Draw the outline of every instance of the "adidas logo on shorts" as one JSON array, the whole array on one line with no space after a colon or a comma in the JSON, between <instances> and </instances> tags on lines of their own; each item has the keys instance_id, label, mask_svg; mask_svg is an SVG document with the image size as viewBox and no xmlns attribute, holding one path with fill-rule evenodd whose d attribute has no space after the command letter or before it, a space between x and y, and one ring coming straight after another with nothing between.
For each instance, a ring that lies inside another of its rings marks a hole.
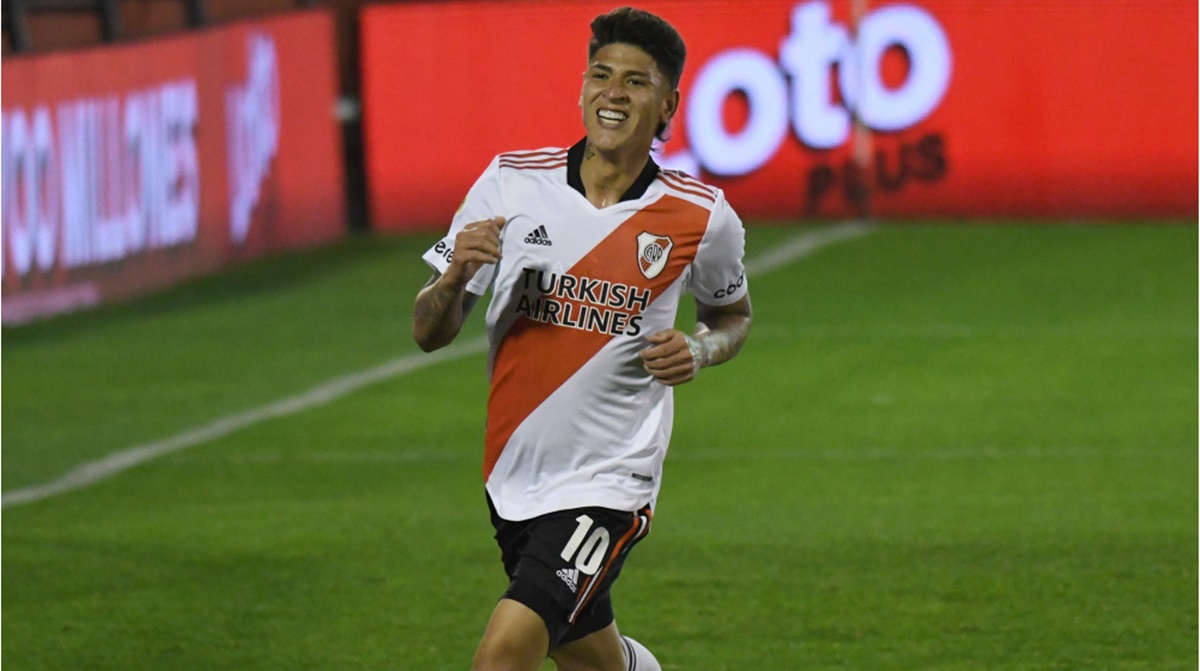
<instances>
[{"instance_id":1,"label":"adidas logo on shorts","mask_svg":"<svg viewBox=\"0 0 1200 671\"><path fill-rule=\"evenodd\" d=\"M578 569L559 569L555 574L562 579L566 585L570 588L573 593L577 592L577 584L579 576L579 572Z\"/></svg>"},{"instance_id":2,"label":"adidas logo on shorts","mask_svg":"<svg viewBox=\"0 0 1200 671\"><path fill-rule=\"evenodd\" d=\"M529 233L524 239L524 243L547 246L552 246L552 242L549 238L544 225L541 225Z\"/></svg>"}]
</instances>

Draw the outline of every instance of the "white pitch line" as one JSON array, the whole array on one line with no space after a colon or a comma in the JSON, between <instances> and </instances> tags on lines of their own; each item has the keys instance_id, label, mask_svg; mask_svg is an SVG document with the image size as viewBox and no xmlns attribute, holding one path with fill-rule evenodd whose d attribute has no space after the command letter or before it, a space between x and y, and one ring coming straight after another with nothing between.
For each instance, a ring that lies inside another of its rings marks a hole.
<instances>
[{"instance_id":1,"label":"white pitch line","mask_svg":"<svg viewBox=\"0 0 1200 671\"><path fill-rule=\"evenodd\" d=\"M0 499L2 507L34 502L89 486L145 462L217 439L270 419L286 416L331 403L369 385L440 363L484 352L487 346L487 338L478 338L428 354L413 354L391 360L375 367L328 381L299 394L237 414L226 416L168 438L120 450L98 460L82 464L59 478L50 482L3 493Z\"/></svg>"},{"instance_id":2,"label":"white pitch line","mask_svg":"<svg viewBox=\"0 0 1200 671\"><path fill-rule=\"evenodd\" d=\"M488 348L486 338L479 338L427 354L419 353L399 357L372 368L330 380L299 394L240 413L223 417L164 439L120 450L98 460L83 463L53 481L1 493L0 504L2 508L29 503L88 487L148 461L218 439L270 419L291 415L328 404L370 385L440 363L482 353ZM864 235L871 230L871 226L860 223L849 223L815 231L808 231L746 262L747 275L754 276L764 274L798 260L825 246Z\"/></svg>"},{"instance_id":3,"label":"white pitch line","mask_svg":"<svg viewBox=\"0 0 1200 671\"><path fill-rule=\"evenodd\" d=\"M746 262L745 266L748 276L760 276L785 266L822 248L838 242L861 237L869 233L875 228L874 224L863 221L856 221L802 234Z\"/></svg>"}]
</instances>

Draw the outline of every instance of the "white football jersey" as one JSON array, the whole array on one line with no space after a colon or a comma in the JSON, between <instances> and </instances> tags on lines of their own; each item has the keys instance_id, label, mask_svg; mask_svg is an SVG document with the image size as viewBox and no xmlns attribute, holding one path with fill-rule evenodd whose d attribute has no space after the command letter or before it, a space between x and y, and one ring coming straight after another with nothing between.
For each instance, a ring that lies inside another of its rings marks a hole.
<instances>
[{"instance_id":1,"label":"white football jersey","mask_svg":"<svg viewBox=\"0 0 1200 671\"><path fill-rule=\"evenodd\" d=\"M656 502L672 426L673 389L657 382L645 371L639 355L652 333L673 327L683 291L691 292L701 303L717 306L736 302L748 292L743 265L744 228L720 191L677 171L660 170L652 160L620 202L599 210L586 199L579 174L584 141L572 147L499 154L471 188L448 233L422 257L438 272L446 272L457 234L466 224L502 215L507 220L501 235L502 261L481 268L467 286L477 296L493 291L487 314L490 386L483 471L487 490L501 518L516 522L553 511L592 506L631 511Z\"/></svg>"}]
</instances>

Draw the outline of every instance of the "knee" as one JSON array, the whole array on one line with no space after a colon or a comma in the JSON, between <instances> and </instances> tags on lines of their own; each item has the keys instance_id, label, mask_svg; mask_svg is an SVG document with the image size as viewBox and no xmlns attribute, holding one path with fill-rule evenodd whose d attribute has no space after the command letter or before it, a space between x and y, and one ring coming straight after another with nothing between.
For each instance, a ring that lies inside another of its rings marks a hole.
<instances>
[{"instance_id":1,"label":"knee","mask_svg":"<svg viewBox=\"0 0 1200 671\"><path fill-rule=\"evenodd\" d=\"M555 663L557 671L610 671L610 669L619 667L611 667L600 664L597 660L585 659L569 655L561 654L554 654L551 656Z\"/></svg>"},{"instance_id":2,"label":"knee","mask_svg":"<svg viewBox=\"0 0 1200 671\"><path fill-rule=\"evenodd\" d=\"M474 671L534 671L538 665L531 667L527 661L519 659L515 656L483 656L477 655L474 660L471 669Z\"/></svg>"},{"instance_id":3,"label":"knee","mask_svg":"<svg viewBox=\"0 0 1200 671\"><path fill-rule=\"evenodd\" d=\"M520 664L513 660L498 660L494 659L482 660L476 659L471 667L472 671L533 671L528 667Z\"/></svg>"},{"instance_id":4,"label":"knee","mask_svg":"<svg viewBox=\"0 0 1200 671\"><path fill-rule=\"evenodd\" d=\"M555 663L557 671L623 671L628 668L627 661L619 649L603 646L585 645L596 641L588 641L581 645L568 646L551 651L550 656Z\"/></svg>"},{"instance_id":5,"label":"knee","mask_svg":"<svg viewBox=\"0 0 1200 671\"><path fill-rule=\"evenodd\" d=\"M492 636L485 638L477 650L472 665L472 671L536 671L545 659L545 653L536 653L526 641L513 638Z\"/></svg>"}]
</instances>

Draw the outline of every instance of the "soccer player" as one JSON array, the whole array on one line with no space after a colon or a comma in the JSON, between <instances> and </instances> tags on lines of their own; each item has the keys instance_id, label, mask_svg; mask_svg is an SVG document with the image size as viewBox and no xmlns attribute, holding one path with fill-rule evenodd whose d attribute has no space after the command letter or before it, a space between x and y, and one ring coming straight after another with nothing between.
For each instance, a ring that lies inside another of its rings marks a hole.
<instances>
[{"instance_id":1,"label":"soccer player","mask_svg":"<svg viewBox=\"0 0 1200 671\"><path fill-rule=\"evenodd\" d=\"M744 229L722 192L679 172L658 168L651 155L653 141L663 135L678 108L685 46L677 31L663 19L639 10L623 7L594 19L580 101L586 137L572 146L498 154L469 191L446 236L422 257L436 272L415 299L414 338L428 352L454 340L478 297L492 290L487 313L490 382L483 468L486 496L509 585L491 615L473 660L476 671L538 669L548 655L564 671L648 671L661 668L647 648L617 632L610 591L631 548L648 533L672 426L673 386L692 380L701 369L732 359L746 338L752 317L743 264ZM682 292L694 295L698 323L691 334L673 328Z\"/></svg>"}]
</instances>

